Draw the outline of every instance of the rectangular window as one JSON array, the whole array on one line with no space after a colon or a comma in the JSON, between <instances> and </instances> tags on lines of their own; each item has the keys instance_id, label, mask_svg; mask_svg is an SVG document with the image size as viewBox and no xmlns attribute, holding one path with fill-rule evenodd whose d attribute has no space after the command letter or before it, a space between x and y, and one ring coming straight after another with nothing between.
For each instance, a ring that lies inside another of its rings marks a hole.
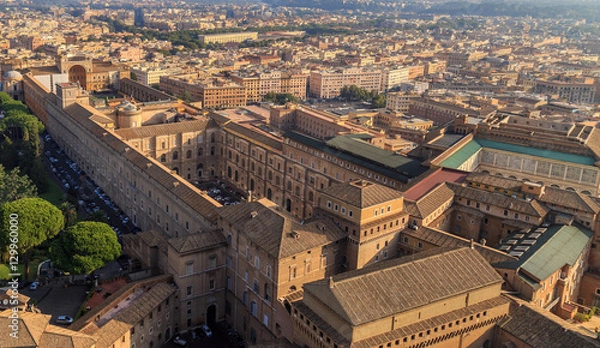
<instances>
[{"instance_id":1,"label":"rectangular window","mask_svg":"<svg viewBox=\"0 0 600 348\"><path fill-rule=\"evenodd\" d=\"M186 294L187 296L191 296L192 294L192 286L188 286L186 289Z\"/></svg>"},{"instance_id":2,"label":"rectangular window","mask_svg":"<svg viewBox=\"0 0 600 348\"><path fill-rule=\"evenodd\" d=\"M189 275L193 273L193 263L186 263L186 274Z\"/></svg>"},{"instance_id":3,"label":"rectangular window","mask_svg":"<svg viewBox=\"0 0 600 348\"><path fill-rule=\"evenodd\" d=\"M209 268L212 268L210 269L216 268L217 264L217 259L216 255L213 255L209 257Z\"/></svg>"},{"instance_id":4,"label":"rectangular window","mask_svg":"<svg viewBox=\"0 0 600 348\"><path fill-rule=\"evenodd\" d=\"M265 314L263 318L263 324L266 326L270 325L269 324L269 319L268 315Z\"/></svg>"},{"instance_id":5,"label":"rectangular window","mask_svg":"<svg viewBox=\"0 0 600 348\"><path fill-rule=\"evenodd\" d=\"M215 281L214 279L210 279L209 282L209 290L214 290L215 288Z\"/></svg>"}]
</instances>

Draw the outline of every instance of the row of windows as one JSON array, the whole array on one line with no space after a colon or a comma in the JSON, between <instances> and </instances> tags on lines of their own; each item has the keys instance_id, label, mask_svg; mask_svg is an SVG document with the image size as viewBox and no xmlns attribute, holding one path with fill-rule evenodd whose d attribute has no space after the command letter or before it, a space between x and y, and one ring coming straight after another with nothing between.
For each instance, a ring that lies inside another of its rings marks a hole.
<instances>
[{"instance_id":1,"label":"row of windows","mask_svg":"<svg viewBox=\"0 0 600 348\"><path fill-rule=\"evenodd\" d=\"M346 215L346 213L349 217L353 217L353 213L354 214L352 210L347 210L346 207L342 206L341 207L336 203L332 204L332 202L331 201L327 201L327 207L328 209L332 209L337 212L339 211L342 215ZM312 201L312 199L308 199L311 201Z\"/></svg>"}]
</instances>

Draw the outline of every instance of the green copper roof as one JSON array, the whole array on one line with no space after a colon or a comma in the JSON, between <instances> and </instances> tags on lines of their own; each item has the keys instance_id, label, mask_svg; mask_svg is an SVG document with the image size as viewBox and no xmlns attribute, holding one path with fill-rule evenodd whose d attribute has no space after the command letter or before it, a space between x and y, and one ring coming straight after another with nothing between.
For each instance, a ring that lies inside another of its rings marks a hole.
<instances>
[{"instance_id":1,"label":"green copper roof","mask_svg":"<svg viewBox=\"0 0 600 348\"><path fill-rule=\"evenodd\" d=\"M472 140L465 145L456 152L443 161L440 166L448 168L457 169L466 161L480 150L481 146L474 140Z\"/></svg>"},{"instance_id":2,"label":"green copper roof","mask_svg":"<svg viewBox=\"0 0 600 348\"><path fill-rule=\"evenodd\" d=\"M528 249L517 260L499 263L493 266L501 268L515 269L519 270L518 275L525 281L535 288L539 287L539 282L548 278L567 264L573 266L579 257L584 251L587 244L593 236L592 232L582 227L563 225L552 225L546 229L540 228L525 234L522 239L516 238L514 234L525 233L519 230L505 238L505 241L514 240L519 242L511 250L517 252L517 248L522 246ZM537 239L532 235L538 234ZM535 241L532 244L527 242Z\"/></svg>"},{"instance_id":3,"label":"green copper roof","mask_svg":"<svg viewBox=\"0 0 600 348\"><path fill-rule=\"evenodd\" d=\"M591 166L595 165L595 159L591 157L581 155L565 153L551 150L529 147L521 145L512 144L483 139L475 139L482 147L523 154L531 156L547 158L555 160Z\"/></svg>"},{"instance_id":4,"label":"green copper roof","mask_svg":"<svg viewBox=\"0 0 600 348\"><path fill-rule=\"evenodd\" d=\"M309 146L331 155L336 156L342 160L364 167L366 169L405 183L411 179L420 175L425 172L428 168L421 165L419 161L377 147L355 137L341 136L334 137L326 142L298 133L292 131L284 134L284 138Z\"/></svg>"},{"instance_id":5,"label":"green copper roof","mask_svg":"<svg viewBox=\"0 0 600 348\"><path fill-rule=\"evenodd\" d=\"M537 157L545 158L584 165L594 166L596 161L593 157L567 153L551 150L536 148L484 139L473 139L453 154L441 162L440 166L454 169L458 169L461 165L482 148L486 149L491 149Z\"/></svg>"},{"instance_id":6,"label":"green copper roof","mask_svg":"<svg viewBox=\"0 0 600 348\"><path fill-rule=\"evenodd\" d=\"M547 279L561 268L567 264L573 266L584 250L588 242L594 234L590 231L573 226L553 226L543 234L551 234L550 238L542 245L543 240L538 240L538 243L542 244L531 256L524 258L521 268L528 273L541 280ZM552 234L552 230L557 230Z\"/></svg>"}]
</instances>

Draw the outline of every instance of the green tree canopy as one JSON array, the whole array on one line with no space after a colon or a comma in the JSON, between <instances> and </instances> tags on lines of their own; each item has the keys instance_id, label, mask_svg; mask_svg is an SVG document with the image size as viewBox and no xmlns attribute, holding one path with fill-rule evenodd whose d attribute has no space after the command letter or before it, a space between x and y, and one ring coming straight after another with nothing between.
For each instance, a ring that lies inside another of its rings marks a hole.
<instances>
[{"instance_id":1,"label":"green tree canopy","mask_svg":"<svg viewBox=\"0 0 600 348\"><path fill-rule=\"evenodd\" d=\"M29 178L25 175L20 175L18 167L13 169L13 170L6 172L0 163L0 205L10 202L18 200L22 198L37 197L37 189Z\"/></svg>"},{"instance_id":2,"label":"green tree canopy","mask_svg":"<svg viewBox=\"0 0 600 348\"><path fill-rule=\"evenodd\" d=\"M56 266L62 270L71 272L75 274L87 274L101 267L106 263L118 257L121 252L121 247L114 232L108 224L96 222L80 222L64 230L52 243L49 252L50 257Z\"/></svg>"},{"instance_id":3,"label":"green tree canopy","mask_svg":"<svg viewBox=\"0 0 600 348\"><path fill-rule=\"evenodd\" d=\"M283 105L289 102L297 102L297 98L292 94L288 93L282 93L268 92L263 99L265 101L276 103L280 105Z\"/></svg>"},{"instance_id":4,"label":"green tree canopy","mask_svg":"<svg viewBox=\"0 0 600 348\"><path fill-rule=\"evenodd\" d=\"M75 206L70 202L66 201L61 203L58 207L62 212L64 217L66 227L72 226L77 220L77 210Z\"/></svg>"},{"instance_id":5,"label":"green tree canopy","mask_svg":"<svg viewBox=\"0 0 600 348\"><path fill-rule=\"evenodd\" d=\"M384 94L378 94L377 96L372 99L372 107L375 108L385 108L386 106L386 95Z\"/></svg>"},{"instance_id":6,"label":"green tree canopy","mask_svg":"<svg viewBox=\"0 0 600 348\"><path fill-rule=\"evenodd\" d=\"M365 101L371 99L377 95L376 91L369 92L365 89L359 87L355 85L348 86L343 86L340 92L340 97L348 101Z\"/></svg>"},{"instance_id":7,"label":"green tree canopy","mask_svg":"<svg viewBox=\"0 0 600 348\"><path fill-rule=\"evenodd\" d=\"M0 235L0 247L6 252L9 246L11 226L17 221L18 233L17 242L20 259L24 259L25 271L25 276L29 275L29 263L30 251L35 247L47 240L54 238L64 226L64 218L61 211L49 202L40 198L24 198L11 202L5 203L0 209L0 224L1 228ZM11 216L19 216L15 219L11 219Z\"/></svg>"}]
</instances>

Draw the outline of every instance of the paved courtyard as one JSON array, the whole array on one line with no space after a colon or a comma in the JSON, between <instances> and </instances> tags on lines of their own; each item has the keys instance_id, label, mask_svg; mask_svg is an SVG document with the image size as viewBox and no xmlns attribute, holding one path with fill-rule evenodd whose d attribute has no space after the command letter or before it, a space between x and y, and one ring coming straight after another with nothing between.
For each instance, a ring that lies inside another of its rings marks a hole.
<instances>
[{"instance_id":1,"label":"paved courtyard","mask_svg":"<svg viewBox=\"0 0 600 348\"><path fill-rule=\"evenodd\" d=\"M36 307L43 313L52 315L51 323L55 324L56 318L60 315L66 315L74 318L85 299L89 286L85 285L72 285L67 287L57 284L42 286L33 292L27 288L19 290L20 292L36 301Z\"/></svg>"}]
</instances>

